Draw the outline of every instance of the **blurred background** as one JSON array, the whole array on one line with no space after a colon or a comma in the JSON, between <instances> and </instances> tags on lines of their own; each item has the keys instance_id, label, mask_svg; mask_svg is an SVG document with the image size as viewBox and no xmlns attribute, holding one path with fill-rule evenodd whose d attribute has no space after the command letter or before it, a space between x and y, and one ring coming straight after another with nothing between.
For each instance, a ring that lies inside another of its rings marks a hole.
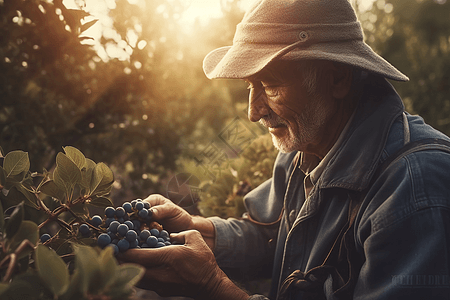
<instances>
[{"instance_id":1,"label":"blurred background","mask_svg":"<svg viewBox=\"0 0 450 300\"><path fill-rule=\"evenodd\" d=\"M194 204L185 209L195 214L239 217L245 211L241 197L270 176L276 152L266 131L246 119L247 93L245 82L230 80L208 80L202 72L202 60L208 52L218 47L231 45L236 25L241 21L247 0L0 0L0 145L5 153L18 149L29 152L32 171L52 170L56 155L65 146L74 146L96 162L104 161L115 173L115 182L111 197L116 205L157 192L167 196L185 183L191 196L195 189ZM352 0L364 29L367 43L410 78L410 83L393 83L404 100L408 112L421 115L427 123L450 135L450 0ZM186 178L174 187L170 185L174 178Z\"/></svg>"}]
</instances>

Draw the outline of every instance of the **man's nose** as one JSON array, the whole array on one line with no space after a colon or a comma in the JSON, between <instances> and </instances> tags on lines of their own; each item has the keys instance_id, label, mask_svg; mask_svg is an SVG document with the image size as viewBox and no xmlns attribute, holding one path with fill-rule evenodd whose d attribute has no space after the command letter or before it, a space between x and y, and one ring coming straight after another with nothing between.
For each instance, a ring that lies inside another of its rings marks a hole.
<instances>
[{"instance_id":1,"label":"man's nose","mask_svg":"<svg viewBox=\"0 0 450 300\"><path fill-rule=\"evenodd\" d=\"M270 108L268 107L264 93L261 89L251 89L250 91L249 98L248 119L253 122L257 122L263 117L269 115Z\"/></svg>"}]
</instances>

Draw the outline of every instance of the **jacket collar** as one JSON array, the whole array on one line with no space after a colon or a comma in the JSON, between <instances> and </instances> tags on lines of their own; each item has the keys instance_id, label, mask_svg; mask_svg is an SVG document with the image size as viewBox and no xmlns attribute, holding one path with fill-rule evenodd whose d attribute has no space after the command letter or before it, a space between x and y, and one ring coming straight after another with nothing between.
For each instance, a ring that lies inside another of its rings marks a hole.
<instances>
[{"instance_id":1,"label":"jacket collar","mask_svg":"<svg viewBox=\"0 0 450 300\"><path fill-rule=\"evenodd\" d=\"M390 83L385 79L377 76L369 75L369 77L362 82L362 92L354 117L350 124L349 130L345 134L343 142L340 148L338 149L325 168L317 183L317 188L329 188L336 187L360 191L366 188L378 166L382 152L385 146L390 129L395 120L404 110L404 106L400 97Z\"/></svg>"}]
</instances>

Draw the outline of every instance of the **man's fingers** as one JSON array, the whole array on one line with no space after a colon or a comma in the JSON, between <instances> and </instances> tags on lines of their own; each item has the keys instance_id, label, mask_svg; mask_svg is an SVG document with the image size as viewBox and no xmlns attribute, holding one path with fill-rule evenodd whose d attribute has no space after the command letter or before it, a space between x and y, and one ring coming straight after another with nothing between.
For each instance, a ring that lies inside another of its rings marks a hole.
<instances>
[{"instance_id":1,"label":"man's fingers","mask_svg":"<svg viewBox=\"0 0 450 300\"><path fill-rule=\"evenodd\" d=\"M170 236L171 240L175 241L178 243L182 243L186 245L196 244L200 241L204 241L199 231L195 230L188 230L178 233L172 233Z\"/></svg>"},{"instance_id":2,"label":"man's fingers","mask_svg":"<svg viewBox=\"0 0 450 300\"><path fill-rule=\"evenodd\" d=\"M154 194L150 195L142 201L148 202L151 206L161 205L166 203L169 201L170 203L170 200L159 194Z\"/></svg>"},{"instance_id":3,"label":"man's fingers","mask_svg":"<svg viewBox=\"0 0 450 300\"><path fill-rule=\"evenodd\" d=\"M156 267L161 266L165 263L167 257L170 253L170 247L175 247L174 245L169 247L157 248L134 249L130 249L123 253L119 253L117 257L119 261L127 263L134 263L142 265L147 268L152 268Z\"/></svg>"}]
</instances>

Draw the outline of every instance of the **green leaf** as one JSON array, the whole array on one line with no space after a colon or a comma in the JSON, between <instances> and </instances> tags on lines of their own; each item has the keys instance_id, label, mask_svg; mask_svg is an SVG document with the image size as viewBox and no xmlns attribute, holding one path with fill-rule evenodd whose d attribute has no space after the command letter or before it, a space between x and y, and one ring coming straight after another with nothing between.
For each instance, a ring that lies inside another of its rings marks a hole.
<instances>
[{"instance_id":1,"label":"green leaf","mask_svg":"<svg viewBox=\"0 0 450 300\"><path fill-rule=\"evenodd\" d=\"M0 232L3 232L4 224L4 213L1 201L0 202Z\"/></svg>"},{"instance_id":2,"label":"green leaf","mask_svg":"<svg viewBox=\"0 0 450 300\"><path fill-rule=\"evenodd\" d=\"M91 286L95 286L98 282L100 273L100 266L97 252L92 247L88 246L77 245L73 245L74 249L75 256L75 267L79 270L80 274L80 286L81 290L80 291L84 294L89 291Z\"/></svg>"},{"instance_id":3,"label":"green leaf","mask_svg":"<svg viewBox=\"0 0 450 300\"><path fill-rule=\"evenodd\" d=\"M25 201L25 205L27 205L33 207L37 209L39 207L36 202L37 199L36 198L35 194L32 193L27 190L23 184L18 184L14 186L20 194L21 193L24 197Z\"/></svg>"},{"instance_id":4,"label":"green leaf","mask_svg":"<svg viewBox=\"0 0 450 300\"><path fill-rule=\"evenodd\" d=\"M97 207L104 208L105 208L109 206L114 206L114 205L110 199L105 197L97 197L93 199L87 204Z\"/></svg>"},{"instance_id":5,"label":"green leaf","mask_svg":"<svg viewBox=\"0 0 450 300\"><path fill-rule=\"evenodd\" d=\"M86 194L90 194L90 190L91 182L93 175L94 170L96 166L96 163L90 159L86 158L84 167L82 168L81 173L82 175L81 186L85 188L86 190Z\"/></svg>"},{"instance_id":6,"label":"green leaf","mask_svg":"<svg viewBox=\"0 0 450 300\"><path fill-rule=\"evenodd\" d=\"M11 252L15 251L24 240L29 240L33 245L37 244L39 237L39 230L37 224L31 221L26 220L22 221L18 230L11 240L9 242L10 247L9 247ZM27 256L33 250L27 247L27 249L21 253L17 256L20 258Z\"/></svg>"},{"instance_id":7,"label":"green leaf","mask_svg":"<svg viewBox=\"0 0 450 300\"><path fill-rule=\"evenodd\" d=\"M23 203L20 203L20 204L16 206L14 210L11 214L5 225L5 238L10 239L17 233L22 222L24 217Z\"/></svg>"},{"instance_id":8,"label":"green leaf","mask_svg":"<svg viewBox=\"0 0 450 300\"><path fill-rule=\"evenodd\" d=\"M0 169L0 183L3 187L6 183L7 174L6 172L1 166Z\"/></svg>"},{"instance_id":9,"label":"green leaf","mask_svg":"<svg viewBox=\"0 0 450 300\"><path fill-rule=\"evenodd\" d=\"M6 291L9 287L9 284L4 283L0 283L0 295Z\"/></svg>"},{"instance_id":10,"label":"green leaf","mask_svg":"<svg viewBox=\"0 0 450 300\"><path fill-rule=\"evenodd\" d=\"M109 167L106 164L102 163L98 163L94 169L90 187L91 195L93 195L96 191L98 189L100 190L111 185L114 181L114 177L113 173Z\"/></svg>"},{"instance_id":11,"label":"green leaf","mask_svg":"<svg viewBox=\"0 0 450 300\"><path fill-rule=\"evenodd\" d=\"M114 283L115 276L118 266L116 259L114 257L113 253L113 249L110 247L106 247L106 248L102 250L99 257L101 276L101 281L100 286L104 287L108 287L113 281Z\"/></svg>"},{"instance_id":12,"label":"green leaf","mask_svg":"<svg viewBox=\"0 0 450 300\"><path fill-rule=\"evenodd\" d=\"M111 285L116 289L120 290L124 289L128 289L137 284L144 274L145 270L142 266L135 264L131 264L127 263L119 266L116 274L114 283Z\"/></svg>"},{"instance_id":13,"label":"green leaf","mask_svg":"<svg viewBox=\"0 0 450 300\"><path fill-rule=\"evenodd\" d=\"M61 189L54 181L55 180L49 180L43 184L40 189L40 191L49 196L60 200L62 201L64 198L64 190Z\"/></svg>"},{"instance_id":14,"label":"green leaf","mask_svg":"<svg viewBox=\"0 0 450 300\"><path fill-rule=\"evenodd\" d=\"M23 174L23 177L29 170L30 164L29 160L28 153L18 150L17 151L13 151L8 153L4 158L3 167L6 171L7 177L11 177L18 176Z\"/></svg>"},{"instance_id":15,"label":"green leaf","mask_svg":"<svg viewBox=\"0 0 450 300\"><path fill-rule=\"evenodd\" d=\"M36 267L39 274L43 281L47 284L48 288L52 291L54 295L58 296L63 294L67 290L69 283L69 273L64 262L61 257L58 256L55 251L41 244L36 247L35 256Z\"/></svg>"},{"instance_id":16,"label":"green leaf","mask_svg":"<svg viewBox=\"0 0 450 300\"><path fill-rule=\"evenodd\" d=\"M81 151L76 148L71 146L66 146L68 147L64 147L63 149L67 156L68 157L71 159L80 170L85 166L86 160L86 159L84 155Z\"/></svg>"},{"instance_id":17,"label":"green leaf","mask_svg":"<svg viewBox=\"0 0 450 300\"><path fill-rule=\"evenodd\" d=\"M97 19L90 21L82 25L81 25L80 29L80 33L84 32L85 31L91 27L97 22L98 22L98 19Z\"/></svg>"},{"instance_id":18,"label":"green leaf","mask_svg":"<svg viewBox=\"0 0 450 300\"><path fill-rule=\"evenodd\" d=\"M77 216L84 217L82 216L87 216L89 215L89 211L85 203L78 203L72 206L71 205L71 209Z\"/></svg>"},{"instance_id":19,"label":"green leaf","mask_svg":"<svg viewBox=\"0 0 450 300\"><path fill-rule=\"evenodd\" d=\"M53 179L59 188L63 189L66 193L66 197L70 197L74 188L76 184L81 182L81 171L73 161L68 157L64 154L60 152L56 158L56 163L57 165L54 171L53 175Z\"/></svg>"}]
</instances>

